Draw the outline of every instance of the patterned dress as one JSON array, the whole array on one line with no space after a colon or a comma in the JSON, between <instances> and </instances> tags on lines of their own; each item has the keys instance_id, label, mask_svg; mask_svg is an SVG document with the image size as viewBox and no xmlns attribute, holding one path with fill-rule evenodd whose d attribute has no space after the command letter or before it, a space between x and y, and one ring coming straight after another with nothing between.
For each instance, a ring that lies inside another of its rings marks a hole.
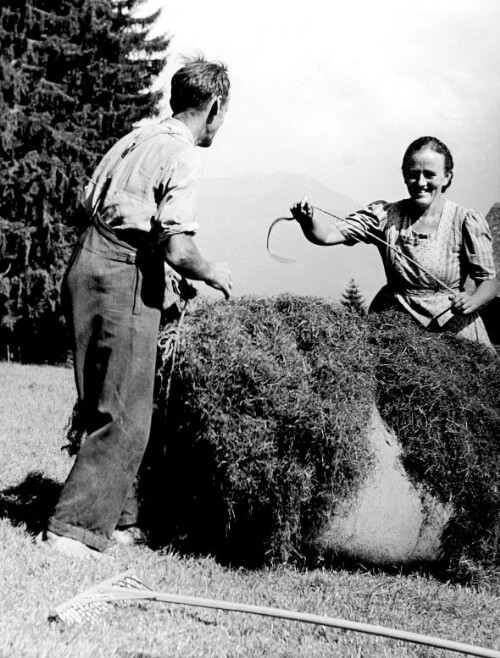
<instances>
[{"instance_id":1,"label":"patterned dress","mask_svg":"<svg viewBox=\"0 0 500 658\"><path fill-rule=\"evenodd\" d=\"M376 295L370 310L379 310L395 305L403 308L431 331L450 331L465 338L492 346L483 322L477 312L467 315L455 315L451 309L450 292L438 283L435 279L405 257L409 257L457 293L463 289L468 276L477 285L483 281L494 279L496 275L493 257L492 240L488 224L481 214L445 200L437 227L432 234L417 233L412 228L410 213L410 201L408 199L392 203L378 201L348 216L345 221L337 225L346 239L346 244L351 245L361 242L376 244L382 257L388 284ZM390 247L379 244L372 236L384 240ZM396 247L404 256L397 253L392 247Z\"/></svg>"}]
</instances>

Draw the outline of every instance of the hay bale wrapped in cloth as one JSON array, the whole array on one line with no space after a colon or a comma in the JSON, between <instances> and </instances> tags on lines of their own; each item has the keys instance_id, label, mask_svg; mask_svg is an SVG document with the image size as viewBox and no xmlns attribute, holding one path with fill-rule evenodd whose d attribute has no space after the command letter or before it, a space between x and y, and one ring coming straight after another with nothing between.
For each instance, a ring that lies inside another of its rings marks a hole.
<instances>
[{"instance_id":1,"label":"hay bale wrapped in cloth","mask_svg":"<svg viewBox=\"0 0 500 658\"><path fill-rule=\"evenodd\" d=\"M500 380L498 361L483 347L449 336L426 333L404 315L393 313L362 317L322 298L283 296L272 298L243 298L227 303L207 302L186 317L180 335L177 358L173 374L169 357L159 368L152 445L154 467L147 478L154 482L154 525L165 530L165 538L188 550L206 551L237 562L267 562L322 559L335 555L373 563L408 563L421 560L443 560L456 569L465 561L492 566L498 559Z\"/></svg>"}]
</instances>

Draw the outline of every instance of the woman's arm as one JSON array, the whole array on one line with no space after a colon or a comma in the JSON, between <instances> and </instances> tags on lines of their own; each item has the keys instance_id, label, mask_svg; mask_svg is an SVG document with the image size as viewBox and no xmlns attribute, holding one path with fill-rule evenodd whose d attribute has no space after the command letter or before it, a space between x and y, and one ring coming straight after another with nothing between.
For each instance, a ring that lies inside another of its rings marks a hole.
<instances>
[{"instance_id":1,"label":"woman's arm","mask_svg":"<svg viewBox=\"0 0 500 658\"><path fill-rule=\"evenodd\" d=\"M500 294L500 285L498 281L494 279L481 281L472 295L466 292L461 292L450 298L453 302L452 307L455 312L461 315L466 315L478 310L487 304Z\"/></svg>"},{"instance_id":2,"label":"woman's arm","mask_svg":"<svg viewBox=\"0 0 500 658\"><path fill-rule=\"evenodd\" d=\"M299 224L307 240L316 245L326 246L346 243L346 238L330 218L326 217L315 217L313 208L305 196L301 201L294 204L290 209L293 216Z\"/></svg>"},{"instance_id":3,"label":"woman's arm","mask_svg":"<svg viewBox=\"0 0 500 658\"><path fill-rule=\"evenodd\" d=\"M452 297L452 307L456 313L464 315L472 313L482 308L500 294L500 286L498 281L495 277L495 270L491 232L487 222L482 214L472 210L467 210L462 227L463 243L463 254L467 263L467 273L477 286L473 293L461 292Z\"/></svg>"}]
</instances>

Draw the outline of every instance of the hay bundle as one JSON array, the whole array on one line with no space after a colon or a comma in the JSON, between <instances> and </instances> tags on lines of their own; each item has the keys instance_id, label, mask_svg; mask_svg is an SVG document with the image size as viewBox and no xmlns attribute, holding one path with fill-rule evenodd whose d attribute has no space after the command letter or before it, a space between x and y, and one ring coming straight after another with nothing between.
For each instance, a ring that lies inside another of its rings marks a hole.
<instances>
[{"instance_id":1,"label":"hay bundle","mask_svg":"<svg viewBox=\"0 0 500 658\"><path fill-rule=\"evenodd\" d=\"M444 561L451 576L469 579L497 570L500 566L500 361L482 346L450 335L434 335L426 333L401 314L371 315L369 322L377 363L377 405L384 420L396 434L402 446L402 464L410 479L443 503L452 502L454 511L442 536Z\"/></svg>"},{"instance_id":2,"label":"hay bundle","mask_svg":"<svg viewBox=\"0 0 500 658\"><path fill-rule=\"evenodd\" d=\"M443 542L445 562L457 570L460 564L498 565L499 459L500 413L498 407L500 380L499 366L483 348L451 337L428 334L402 315L393 313L363 318L321 299L284 296L264 299L242 299L228 303L206 303L188 318L182 336L167 409L165 391L170 362L159 368L152 448L155 466L161 473L161 485L149 494L155 498L155 527L168 528L168 536L191 550L200 549L238 560L290 560L324 556L327 548L316 539L336 509L355 497L371 472L373 456L366 433L374 403L401 443L403 467L423 498L428 494L442 503L452 503L454 511ZM165 461L158 458L154 445L165 451Z\"/></svg>"},{"instance_id":3,"label":"hay bundle","mask_svg":"<svg viewBox=\"0 0 500 658\"><path fill-rule=\"evenodd\" d=\"M161 372L153 434L161 443L166 437L167 500L175 496L176 506L169 521L175 526L175 536L188 536L193 545L215 553L223 551L260 560L267 558L285 560L304 551L332 504L332 499L341 499L359 486L370 459L363 435L374 393L372 356L363 353L363 319L346 313L322 300L285 297L274 299L249 299L228 304L211 304L192 314L183 330L178 361L172 381L167 414L163 397L170 364Z\"/></svg>"}]
</instances>

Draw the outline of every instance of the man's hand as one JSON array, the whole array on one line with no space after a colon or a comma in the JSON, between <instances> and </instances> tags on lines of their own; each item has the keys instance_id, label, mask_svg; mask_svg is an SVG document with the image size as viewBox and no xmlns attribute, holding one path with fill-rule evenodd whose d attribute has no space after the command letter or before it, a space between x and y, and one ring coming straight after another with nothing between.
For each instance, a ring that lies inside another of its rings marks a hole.
<instances>
[{"instance_id":1,"label":"man's hand","mask_svg":"<svg viewBox=\"0 0 500 658\"><path fill-rule=\"evenodd\" d=\"M183 234L178 234L169 237L165 244L165 259L170 266L177 272L186 278L205 282L209 286L221 291L228 300L232 293L232 281L228 265L223 262L218 262L208 261L201 255L196 246L191 235Z\"/></svg>"},{"instance_id":2,"label":"man's hand","mask_svg":"<svg viewBox=\"0 0 500 658\"><path fill-rule=\"evenodd\" d=\"M226 299L229 299L232 293L233 286L230 271L228 265L223 262L212 262L210 265L209 276L205 279L205 283L211 287L221 291L224 295Z\"/></svg>"}]
</instances>

